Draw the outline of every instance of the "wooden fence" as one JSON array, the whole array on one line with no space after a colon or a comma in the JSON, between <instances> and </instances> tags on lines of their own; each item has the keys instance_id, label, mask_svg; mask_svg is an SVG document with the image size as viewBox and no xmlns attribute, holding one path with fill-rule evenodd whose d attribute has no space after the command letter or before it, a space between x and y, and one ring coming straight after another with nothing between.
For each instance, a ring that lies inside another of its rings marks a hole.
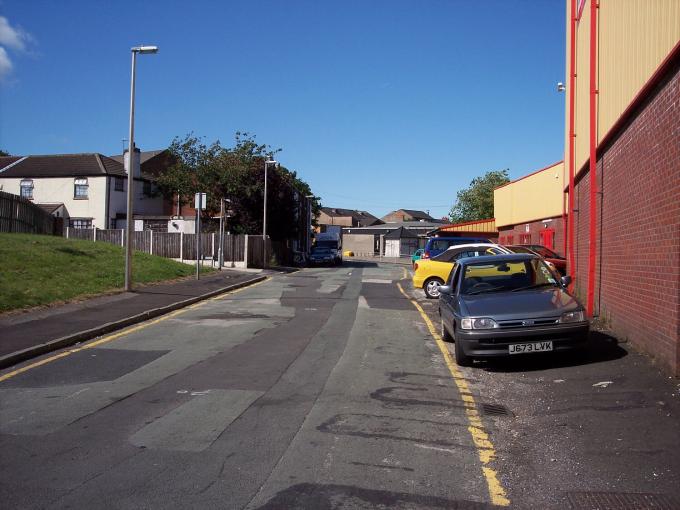
<instances>
[{"instance_id":1,"label":"wooden fence","mask_svg":"<svg viewBox=\"0 0 680 510\"><path fill-rule=\"evenodd\" d=\"M162 257L183 260L196 260L196 234L157 232L150 230L135 231L133 239L133 249ZM66 237L75 239L88 240L95 242L106 242L122 246L125 246L125 229L84 229L66 228ZM243 262L245 255L246 235L224 235L223 256L225 262ZM219 253L219 234L213 233L203 233L200 238L202 259L217 260Z\"/></svg>"},{"instance_id":2,"label":"wooden fence","mask_svg":"<svg viewBox=\"0 0 680 510\"><path fill-rule=\"evenodd\" d=\"M0 191L0 232L6 232L42 234L46 234L51 235L57 233L55 230L56 219L50 214L34 204L29 200L16 195Z\"/></svg>"}]
</instances>

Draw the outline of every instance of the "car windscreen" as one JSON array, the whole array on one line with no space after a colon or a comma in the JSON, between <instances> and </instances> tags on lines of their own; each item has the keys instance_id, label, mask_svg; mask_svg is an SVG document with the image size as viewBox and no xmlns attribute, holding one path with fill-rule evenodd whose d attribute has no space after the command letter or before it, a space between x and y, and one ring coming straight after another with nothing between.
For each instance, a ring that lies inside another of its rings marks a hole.
<instances>
[{"instance_id":1,"label":"car windscreen","mask_svg":"<svg viewBox=\"0 0 680 510\"><path fill-rule=\"evenodd\" d=\"M531 249L540 255L545 258L557 258L555 259L561 258L561 257L551 250L545 247L541 246L532 246Z\"/></svg>"},{"instance_id":2,"label":"car windscreen","mask_svg":"<svg viewBox=\"0 0 680 510\"><path fill-rule=\"evenodd\" d=\"M509 292L542 287L555 287L559 286L556 276L541 259L536 258L518 261L508 261L488 262L477 264L465 264L461 288L461 293L470 295L494 292Z\"/></svg>"}]
</instances>

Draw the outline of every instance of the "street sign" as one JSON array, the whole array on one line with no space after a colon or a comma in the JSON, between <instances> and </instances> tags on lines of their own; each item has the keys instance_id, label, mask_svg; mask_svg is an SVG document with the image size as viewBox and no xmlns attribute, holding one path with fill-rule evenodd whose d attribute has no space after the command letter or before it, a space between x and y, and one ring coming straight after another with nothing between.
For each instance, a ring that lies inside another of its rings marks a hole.
<instances>
[{"instance_id":1,"label":"street sign","mask_svg":"<svg viewBox=\"0 0 680 510\"><path fill-rule=\"evenodd\" d=\"M195 196L195 203L194 207L197 211L199 209L204 210L206 209L207 195L206 193L196 193Z\"/></svg>"}]
</instances>

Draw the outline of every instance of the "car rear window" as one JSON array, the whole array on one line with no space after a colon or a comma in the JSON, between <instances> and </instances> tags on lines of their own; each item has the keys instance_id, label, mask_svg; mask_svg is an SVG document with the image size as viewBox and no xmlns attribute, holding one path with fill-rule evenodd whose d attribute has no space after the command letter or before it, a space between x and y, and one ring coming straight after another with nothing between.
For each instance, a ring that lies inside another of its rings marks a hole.
<instances>
[{"instance_id":1,"label":"car rear window","mask_svg":"<svg viewBox=\"0 0 680 510\"><path fill-rule=\"evenodd\" d=\"M465 266L461 288L463 293L472 294L505 290L510 291L535 285L558 285L555 276L545 264L538 258L520 261L503 261L480 264L470 264Z\"/></svg>"}]
</instances>

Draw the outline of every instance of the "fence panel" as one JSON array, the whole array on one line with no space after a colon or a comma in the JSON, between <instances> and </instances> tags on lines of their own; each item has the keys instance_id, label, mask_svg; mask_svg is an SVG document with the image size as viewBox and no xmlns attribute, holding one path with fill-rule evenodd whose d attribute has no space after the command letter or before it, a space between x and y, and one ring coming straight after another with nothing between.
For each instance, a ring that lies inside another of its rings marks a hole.
<instances>
[{"instance_id":1,"label":"fence panel","mask_svg":"<svg viewBox=\"0 0 680 510\"><path fill-rule=\"evenodd\" d=\"M171 232L153 232L153 254L163 257L170 258L180 258L180 239L183 234Z\"/></svg>"},{"instance_id":2,"label":"fence panel","mask_svg":"<svg viewBox=\"0 0 680 510\"><path fill-rule=\"evenodd\" d=\"M146 253L150 253L151 249L151 230L145 231L137 231L133 232L132 242L133 250L141 251Z\"/></svg>"},{"instance_id":3,"label":"fence panel","mask_svg":"<svg viewBox=\"0 0 680 510\"><path fill-rule=\"evenodd\" d=\"M13 194L0 191L0 232L11 232L45 234L51 234L55 233L55 218L49 213L34 204L29 200Z\"/></svg>"},{"instance_id":4,"label":"fence panel","mask_svg":"<svg viewBox=\"0 0 680 510\"><path fill-rule=\"evenodd\" d=\"M120 246L122 245L123 241L123 230L119 229L103 229L101 230L97 229L96 234L96 238L97 242L106 242Z\"/></svg>"},{"instance_id":5,"label":"fence panel","mask_svg":"<svg viewBox=\"0 0 680 510\"><path fill-rule=\"evenodd\" d=\"M267 260L267 267L271 262L272 248L271 241L269 237L266 238L266 255L263 248L264 242L262 236L252 235L248 237L248 267L259 268L264 267L263 260Z\"/></svg>"},{"instance_id":6,"label":"fence panel","mask_svg":"<svg viewBox=\"0 0 680 510\"><path fill-rule=\"evenodd\" d=\"M245 235L235 235L231 234L229 235L225 235L223 241L223 257L225 262L230 261L239 262L244 260L245 250Z\"/></svg>"},{"instance_id":7,"label":"fence panel","mask_svg":"<svg viewBox=\"0 0 680 510\"><path fill-rule=\"evenodd\" d=\"M68 237L72 239L77 239L88 240L92 241L94 238L94 228L74 228L68 227Z\"/></svg>"}]
</instances>

